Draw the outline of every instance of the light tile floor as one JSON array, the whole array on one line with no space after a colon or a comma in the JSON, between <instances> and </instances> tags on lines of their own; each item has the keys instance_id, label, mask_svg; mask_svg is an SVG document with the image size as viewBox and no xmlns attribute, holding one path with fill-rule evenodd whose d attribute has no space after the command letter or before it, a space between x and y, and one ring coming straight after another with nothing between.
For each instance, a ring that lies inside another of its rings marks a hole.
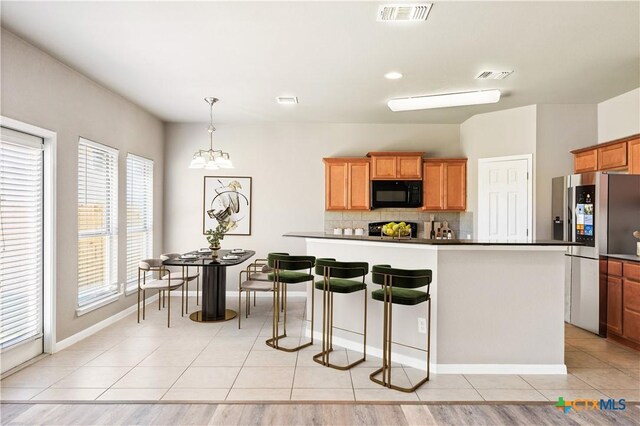
<instances>
[{"instance_id":1,"label":"light tile floor","mask_svg":"<svg viewBox=\"0 0 640 426\"><path fill-rule=\"evenodd\" d=\"M569 375L432 375L431 380L413 393L404 393L382 388L369 380L369 375L380 363L379 359L368 357L367 361L348 371L333 370L314 363L311 356L320 350L317 344L296 353L276 351L264 344L271 332L270 299L259 299L249 319L243 319L243 328L238 331L237 320L221 323L198 324L174 311L170 330L166 326L166 310L159 311L153 305L147 306L147 320L137 325L136 313L60 352L47 357L0 381L0 400L66 401L71 400L222 401L271 400L399 401L556 401L559 395L568 399L585 398L624 398L630 401L640 401L640 353L569 325L565 326L565 351ZM288 345L297 345L303 332L304 299L289 300L289 332ZM393 372L394 379L405 386L420 379L422 372L408 367L396 366ZM337 362L356 359L357 353L337 348L333 359ZM195 305L195 300L190 300L191 310Z\"/></svg>"}]
</instances>

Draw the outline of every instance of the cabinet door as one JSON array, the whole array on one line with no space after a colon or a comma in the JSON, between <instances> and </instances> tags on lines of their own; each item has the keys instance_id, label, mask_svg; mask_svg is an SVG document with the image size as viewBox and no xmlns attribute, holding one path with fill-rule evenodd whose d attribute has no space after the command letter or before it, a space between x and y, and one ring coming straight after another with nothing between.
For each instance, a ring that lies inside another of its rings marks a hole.
<instances>
[{"instance_id":1,"label":"cabinet door","mask_svg":"<svg viewBox=\"0 0 640 426\"><path fill-rule=\"evenodd\" d=\"M627 165L627 141L603 147L597 149L598 153L598 170L607 170L625 168Z\"/></svg>"},{"instance_id":2,"label":"cabinet door","mask_svg":"<svg viewBox=\"0 0 640 426\"><path fill-rule=\"evenodd\" d=\"M623 308L622 301L622 279L620 278L608 276L607 281L607 331L621 336L623 330L622 315Z\"/></svg>"},{"instance_id":3,"label":"cabinet door","mask_svg":"<svg viewBox=\"0 0 640 426\"><path fill-rule=\"evenodd\" d=\"M347 195L348 173L348 167L346 162L332 162L325 164L325 206L326 210L343 210L347 209Z\"/></svg>"},{"instance_id":4,"label":"cabinet door","mask_svg":"<svg viewBox=\"0 0 640 426\"><path fill-rule=\"evenodd\" d=\"M639 139L635 139L628 142L628 159L629 173L634 174L640 174L640 137Z\"/></svg>"},{"instance_id":5,"label":"cabinet door","mask_svg":"<svg viewBox=\"0 0 640 426\"><path fill-rule=\"evenodd\" d=\"M444 187L445 178L444 174L445 170L444 164L439 162L424 162L424 169L423 194L423 210L443 210L445 206L444 192L445 186Z\"/></svg>"},{"instance_id":6,"label":"cabinet door","mask_svg":"<svg viewBox=\"0 0 640 426\"><path fill-rule=\"evenodd\" d=\"M596 148L589 150L574 154L574 173L580 173L598 170L598 153Z\"/></svg>"},{"instance_id":7,"label":"cabinet door","mask_svg":"<svg viewBox=\"0 0 640 426\"><path fill-rule=\"evenodd\" d=\"M371 179L396 179L397 171L397 156L371 156L371 166L372 168Z\"/></svg>"},{"instance_id":8,"label":"cabinet door","mask_svg":"<svg viewBox=\"0 0 640 426\"><path fill-rule=\"evenodd\" d=\"M445 181L446 185L445 190L445 204L444 208L447 210L466 210L466 162L462 161L460 162L453 162L445 163Z\"/></svg>"},{"instance_id":9,"label":"cabinet door","mask_svg":"<svg viewBox=\"0 0 640 426\"><path fill-rule=\"evenodd\" d=\"M640 282L632 281L633 280L623 279L623 319L623 337L640 343Z\"/></svg>"},{"instance_id":10,"label":"cabinet door","mask_svg":"<svg viewBox=\"0 0 640 426\"><path fill-rule=\"evenodd\" d=\"M414 179L418 180L422 179L422 157L416 156L397 156L397 178L400 179L410 180Z\"/></svg>"},{"instance_id":11,"label":"cabinet door","mask_svg":"<svg viewBox=\"0 0 640 426\"><path fill-rule=\"evenodd\" d=\"M348 164L348 183L347 187L348 191L348 209L353 210L370 210L369 196L370 196L369 162L355 162Z\"/></svg>"}]
</instances>

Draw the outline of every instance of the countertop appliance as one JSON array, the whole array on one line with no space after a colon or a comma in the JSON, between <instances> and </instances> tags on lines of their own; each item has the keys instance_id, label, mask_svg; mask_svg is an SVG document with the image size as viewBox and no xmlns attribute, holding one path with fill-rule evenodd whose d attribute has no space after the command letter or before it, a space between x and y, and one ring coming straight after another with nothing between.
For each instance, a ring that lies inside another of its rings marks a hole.
<instances>
[{"instance_id":1,"label":"countertop appliance","mask_svg":"<svg viewBox=\"0 0 640 426\"><path fill-rule=\"evenodd\" d=\"M559 240L584 243L583 245L569 247L566 258L565 279L565 320L579 327L601 335L606 335L606 321L602 321L601 308L606 318L606 288L601 288L599 277L599 255L610 253L635 253L636 241L632 234L640 224L640 175L633 175L599 172L594 172L560 177L552 179L552 215L554 240Z\"/></svg>"},{"instance_id":2,"label":"countertop appliance","mask_svg":"<svg viewBox=\"0 0 640 426\"><path fill-rule=\"evenodd\" d=\"M422 181L377 180L371 181L371 208L381 208L385 207L392 208L413 208L422 206Z\"/></svg>"},{"instance_id":3,"label":"countertop appliance","mask_svg":"<svg viewBox=\"0 0 640 426\"><path fill-rule=\"evenodd\" d=\"M368 236L381 236L382 226L390 222L399 223L403 221L399 220L395 220L393 221L389 220L389 221L369 223L368 230ZM416 238L417 236L418 228L417 223L405 221L404 222L411 227L411 238Z\"/></svg>"}]
</instances>

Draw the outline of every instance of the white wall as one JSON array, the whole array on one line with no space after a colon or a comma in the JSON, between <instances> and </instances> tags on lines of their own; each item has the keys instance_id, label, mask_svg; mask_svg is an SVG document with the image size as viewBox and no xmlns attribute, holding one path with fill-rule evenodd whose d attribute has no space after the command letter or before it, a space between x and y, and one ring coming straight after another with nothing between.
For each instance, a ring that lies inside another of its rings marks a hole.
<instances>
[{"instance_id":1,"label":"white wall","mask_svg":"<svg viewBox=\"0 0 640 426\"><path fill-rule=\"evenodd\" d=\"M165 251L185 251L208 245L202 234L203 175L248 176L253 177L252 236L226 236L222 243L223 248L241 247L256 250L260 258L273 251L304 253L304 242L300 239L281 237L284 233L294 231L324 231L324 170L323 157L352 156L363 156L369 151L425 151L429 157L461 156L458 125L322 124L225 125L217 123L213 146L229 152L236 169L210 172L200 169L187 169L194 151L208 146L207 124L185 124L171 123L165 125L166 164L165 187ZM232 289L237 279L237 267L229 272L229 284Z\"/></svg>"},{"instance_id":2,"label":"white wall","mask_svg":"<svg viewBox=\"0 0 640 426\"><path fill-rule=\"evenodd\" d=\"M534 154L534 168L536 160L535 152L536 148L536 113L537 109L535 105L523 107L476 115L462 123L460 127L460 140L463 153L468 159L467 211L473 213L474 231L474 238L477 233L478 183L478 159L486 158L525 154Z\"/></svg>"},{"instance_id":3,"label":"white wall","mask_svg":"<svg viewBox=\"0 0 640 426\"><path fill-rule=\"evenodd\" d=\"M535 209L536 214L535 219L536 239L552 239L551 196L551 181L554 177L567 175L573 173L573 156L570 151L578 148L596 144L597 134L597 108L595 104L537 105L537 113L536 150L537 166L534 173L536 198Z\"/></svg>"},{"instance_id":4,"label":"white wall","mask_svg":"<svg viewBox=\"0 0 640 426\"><path fill-rule=\"evenodd\" d=\"M154 250L157 255L162 247L163 199L163 130L161 121L144 110L92 81L7 31L2 29L1 52L1 115L57 132L57 210L55 214L57 237L55 247L57 254L57 267L56 336L58 342L136 303L135 294L76 318L77 292L77 156L78 138L81 136L119 149L119 263L118 276L120 284L125 282L126 236L126 153L131 152L154 160Z\"/></svg>"},{"instance_id":5,"label":"white wall","mask_svg":"<svg viewBox=\"0 0 640 426\"><path fill-rule=\"evenodd\" d=\"M628 136L640 133L640 87L636 89L599 103L597 107L598 121L598 142L601 143Z\"/></svg>"}]
</instances>

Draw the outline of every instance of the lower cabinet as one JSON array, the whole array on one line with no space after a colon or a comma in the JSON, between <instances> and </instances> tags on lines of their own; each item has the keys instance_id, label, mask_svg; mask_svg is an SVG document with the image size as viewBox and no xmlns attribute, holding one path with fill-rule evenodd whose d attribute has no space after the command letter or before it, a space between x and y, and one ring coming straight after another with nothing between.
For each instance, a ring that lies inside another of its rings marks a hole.
<instances>
[{"instance_id":1,"label":"lower cabinet","mask_svg":"<svg viewBox=\"0 0 640 426\"><path fill-rule=\"evenodd\" d=\"M607 310L607 336L617 341L633 348L640 349L640 262L622 261L610 258L607 262Z\"/></svg>"},{"instance_id":2,"label":"lower cabinet","mask_svg":"<svg viewBox=\"0 0 640 426\"><path fill-rule=\"evenodd\" d=\"M622 278L609 276L607 279L607 332L622 336Z\"/></svg>"}]
</instances>

